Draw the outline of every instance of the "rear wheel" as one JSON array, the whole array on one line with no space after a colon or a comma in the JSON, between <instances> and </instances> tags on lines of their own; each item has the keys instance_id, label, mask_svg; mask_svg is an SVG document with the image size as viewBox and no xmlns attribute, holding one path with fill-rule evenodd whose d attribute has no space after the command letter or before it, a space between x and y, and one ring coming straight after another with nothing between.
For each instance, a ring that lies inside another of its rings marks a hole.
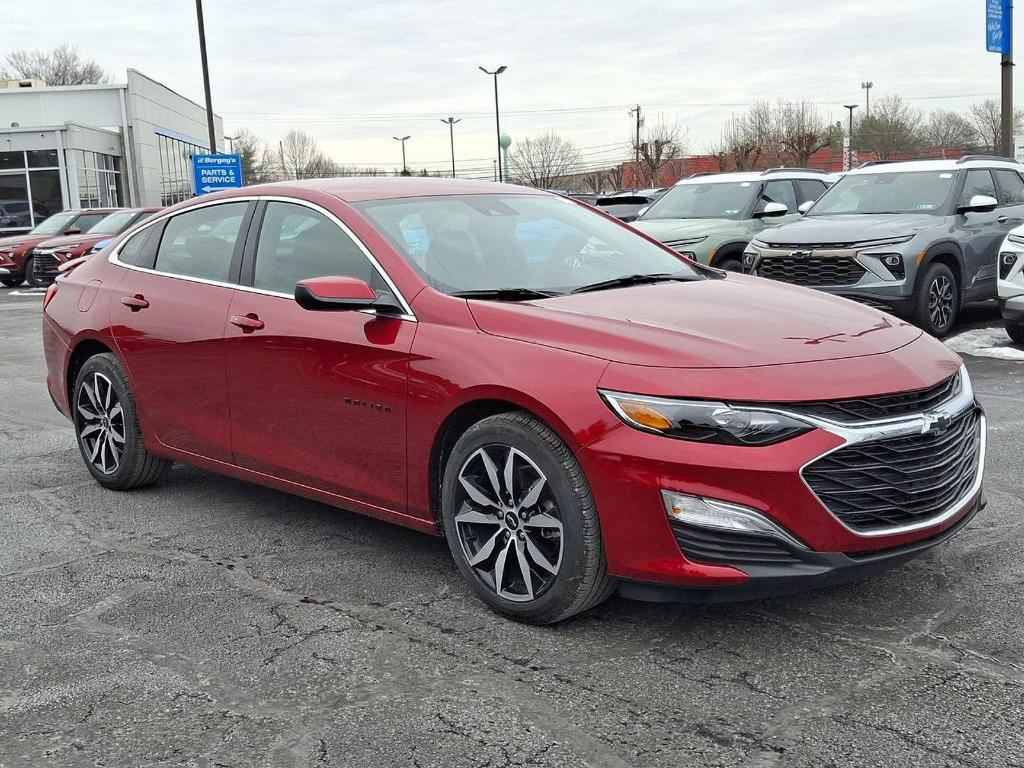
<instances>
[{"instance_id":1,"label":"rear wheel","mask_svg":"<svg viewBox=\"0 0 1024 768\"><path fill-rule=\"evenodd\" d=\"M110 489L123 490L140 487L158 481L171 466L171 462L154 456L146 450L138 421L136 406L127 377L119 360L113 354L100 354L87 359L78 373L73 391L72 404L74 425L80 451L89 471L100 484Z\"/></svg>"},{"instance_id":2,"label":"rear wheel","mask_svg":"<svg viewBox=\"0 0 1024 768\"><path fill-rule=\"evenodd\" d=\"M1006 330L1012 341L1018 344L1024 344L1024 322L1016 322L1006 321L1005 324Z\"/></svg>"},{"instance_id":3,"label":"rear wheel","mask_svg":"<svg viewBox=\"0 0 1024 768\"><path fill-rule=\"evenodd\" d=\"M486 418L469 428L458 440L446 464L442 492L442 517L449 547L460 571L477 595L495 610L517 620L538 624L551 624L591 608L605 600L614 589L614 581L607 573L602 540L594 502L583 472L570 450L551 429L526 413L512 412Z\"/></svg>"},{"instance_id":4,"label":"rear wheel","mask_svg":"<svg viewBox=\"0 0 1024 768\"><path fill-rule=\"evenodd\" d=\"M960 308L959 288L955 275L949 267L940 263L934 263L928 266L921 281L914 302L912 317L915 324L934 336L939 337L947 335L955 326Z\"/></svg>"}]
</instances>

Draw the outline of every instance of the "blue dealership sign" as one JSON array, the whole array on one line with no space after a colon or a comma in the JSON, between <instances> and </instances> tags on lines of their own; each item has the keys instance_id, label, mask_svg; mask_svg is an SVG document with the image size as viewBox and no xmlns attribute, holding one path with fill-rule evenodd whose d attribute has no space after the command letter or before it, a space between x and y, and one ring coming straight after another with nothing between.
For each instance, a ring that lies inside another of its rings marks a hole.
<instances>
[{"instance_id":1,"label":"blue dealership sign","mask_svg":"<svg viewBox=\"0 0 1024 768\"><path fill-rule=\"evenodd\" d=\"M1012 0L986 0L986 46L988 51L1003 54L1010 54L1012 50Z\"/></svg>"},{"instance_id":2,"label":"blue dealership sign","mask_svg":"<svg viewBox=\"0 0 1024 768\"><path fill-rule=\"evenodd\" d=\"M243 186L243 179L240 154L198 154L192 156L193 174L193 187L196 195L200 195L227 189Z\"/></svg>"}]
</instances>

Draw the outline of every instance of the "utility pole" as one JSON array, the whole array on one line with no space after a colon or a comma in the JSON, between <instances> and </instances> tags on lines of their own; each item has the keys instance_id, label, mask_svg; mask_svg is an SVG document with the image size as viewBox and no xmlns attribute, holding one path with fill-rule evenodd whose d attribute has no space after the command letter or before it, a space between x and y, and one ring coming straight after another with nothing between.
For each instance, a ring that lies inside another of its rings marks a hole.
<instances>
[{"instance_id":1,"label":"utility pole","mask_svg":"<svg viewBox=\"0 0 1024 768\"><path fill-rule=\"evenodd\" d=\"M402 161L403 167L402 176L408 176L410 175L407 169L406 162L405 142L411 137L408 135L403 137L399 137L393 136L395 140L400 142L402 147Z\"/></svg>"},{"instance_id":2,"label":"utility pole","mask_svg":"<svg viewBox=\"0 0 1024 768\"><path fill-rule=\"evenodd\" d=\"M202 71L204 87L210 150L211 154L217 154L215 124L212 103L207 54L202 0L196 0L196 7Z\"/></svg>"},{"instance_id":3,"label":"utility pole","mask_svg":"<svg viewBox=\"0 0 1024 768\"><path fill-rule=\"evenodd\" d=\"M451 158L452 168L452 179L456 178L455 157L454 149L453 126L462 120L460 119L456 119L450 116L446 119L441 119L441 122L448 124L450 131Z\"/></svg>"},{"instance_id":4,"label":"utility pole","mask_svg":"<svg viewBox=\"0 0 1024 768\"><path fill-rule=\"evenodd\" d=\"M847 170L852 169L853 137L853 110L859 105L853 104L855 105L843 105L849 112L849 126L847 138L848 142L847 151Z\"/></svg>"},{"instance_id":5,"label":"utility pole","mask_svg":"<svg viewBox=\"0 0 1024 768\"><path fill-rule=\"evenodd\" d=\"M642 121L641 114L641 105L637 104L635 108L629 111L630 116L631 115L635 114L636 118L635 140L634 147L634 162L639 164L639 153L641 130Z\"/></svg>"},{"instance_id":6,"label":"utility pole","mask_svg":"<svg viewBox=\"0 0 1024 768\"><path fill-rule=\"evenodd\" d=\"M495 111L496 121L497 152L498 164L498 181L504 181L501 171L501 158L502 154L499 103L498 98L498 76L507 70L507 66L502 65L492 72L481 66L477 67L483 72L488 75L493 76L494 80Z\"/></svg>"},{"instance_id":7,"label":"utility pole","mask_svg":"<svg viewBox=\"0 0 1024 768\"><path fill-rule=\"evenodd\" d=\"M1015 157L1013 130L1013 67L1012 40L1009 52L1002 55L1001 60L1001 154L1006 157L1011 158Z\"/></svg>"},{"instance_id":8,"label":"utility pole","mask_svg":"<svg viewBox=\"0 0 1024 768\"><path fill-rule=\"evenodd\" d=\"M873 81L862 81L861 87L865 90L866 100L866 116L870 118L870 91L873 86Z\"/></svg>"}]
</instances>

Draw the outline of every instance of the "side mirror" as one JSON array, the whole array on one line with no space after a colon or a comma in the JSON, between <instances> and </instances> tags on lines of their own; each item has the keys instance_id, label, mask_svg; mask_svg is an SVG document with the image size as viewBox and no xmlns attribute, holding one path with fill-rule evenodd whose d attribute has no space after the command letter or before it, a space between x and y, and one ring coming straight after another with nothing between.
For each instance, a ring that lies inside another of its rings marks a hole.
<instances>
[{"instance_id":1,"label":"side mirror","mask_svg":"<svg viewBox=\"0 0 1024 768\"><path fill-rule=\"evenodd\" d=\"M77 226L73 226L65 230L64 235L77 235L82 234L82 229Z\"/></svg>"},{"instance_id":2,"label":"side mirror","mask_svg":"<svg viewBox=\"0 0 1024 768\"><path fill-rule=\"evenodd\" d=\"M638 210L636 214L637 219L641 218L649 209L650 206L644 206Z\"/></svg>"},{"instance_id":3,"label":"side mirror","mask_svg":"<svg viewBox=\"0 0 1024 768\"><path fill-rule=\"evenodd\" d=\"M815 201L806 201L799 206L798 210L801 214L805 214L814 205Z\"/></svg>"},{"instance_id":4,"label":"side mirror","mask_svg":"<svg viewBox=\"0 0 1024 768\"><path fill-rule=\"evenodd\" d=\"M973 195L967 204L958 206L957 211L965 213L968 212L988 212L994 210L998 204L997 198L985 195Z\"/></svg>"},{"instance_id":5,"label":"side mirror","mask_svg":"<svg viewBox=\"0 0 1024 768\"><path fill-rule=\"evenodd\" d=\"M357 278L344 276L329 276L302 280L295 286L295 301L305 309L315 311L346 311L372 309L387 311L396 311L400 310L388 293L379 294L372 289L368 283Z\"/></svg>"},{"instance_id":6,"label":"side mirror","mask_svg":"<svg viewBox=\"0 0 1024 768\"><path fill-rule=\"evenodd\" d=\"M788 207L782 203L774 202L768 202L761 211L754 214L754 218L776 217L784 215L788 212Z\"/></svg>"}]
</instances>

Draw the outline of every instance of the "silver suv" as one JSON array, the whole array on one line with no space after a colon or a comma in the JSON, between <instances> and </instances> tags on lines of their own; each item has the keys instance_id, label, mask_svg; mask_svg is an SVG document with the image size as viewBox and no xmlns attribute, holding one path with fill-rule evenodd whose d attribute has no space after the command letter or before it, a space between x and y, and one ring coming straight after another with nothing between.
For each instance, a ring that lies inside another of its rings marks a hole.
<instances>
[{"instance_id":1,"label":"silver suv","mask_svg":"<svg viewBox=\"0 0 1024 768\"><path fill-rule=\"evenodd\" d=\"M743 269L750 274L816 288L862 302L911 319L934 336L943 336L954 328L960 308L967 303L996 297L996 261L1000 245L1009 230L1024 223L1024 168L1017 162L997 157L973 155L951 160L869 163L847 173L814 204L801 220L762 232L743 252Z\"/></svg>"}]
</instances>

